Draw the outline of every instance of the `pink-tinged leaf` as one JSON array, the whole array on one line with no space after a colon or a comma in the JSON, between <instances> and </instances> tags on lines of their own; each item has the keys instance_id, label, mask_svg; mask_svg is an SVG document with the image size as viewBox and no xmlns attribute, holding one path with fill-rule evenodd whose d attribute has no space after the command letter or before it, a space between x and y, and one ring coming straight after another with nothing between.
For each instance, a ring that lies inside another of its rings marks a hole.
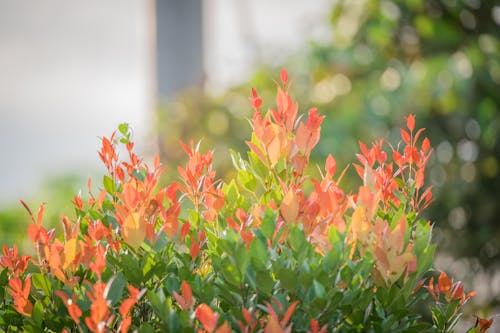
<instances>
[{"instance_id":1,"label":"pink-tinged leaf","mask_svg":"<svg viewBox=\"0 0 500 333\"><path fill-rule=\"evenodd\" d=\"M252 97L257 98L255 97L259 97L258 96L256 89L252 87L251 91Z\"/></svg>"},{"instance_id":2,"label":"pink-tinged leaf","mask_svg":"<svg viewBox=\"0 0 500 333\"><path fill-rule=\"evenodd\" d=\"M266 159L261 149L254 143L250 141L246 141L247 146L248 145L252 152L254 152L259 158L263 163L266 163Z\"/></svg>"},{"instance_id":3,"label":"pink-tinged leaf","mask_svg":"<svg viewBox=\"0 0 500 333\"><path fill-rule=\"evenodd\" d=\"M410 114L407 118L406 124L407 122L407 128L411 131L409 132L413 132L413 131L415 127L415 118L413 114Z\"/></svg>"},{"instance_id":4,"label":"pink-tinged leaf","mask_svg":"<svg viewBox=\"0 0 500 333\"><path fill-rule=\"evenodd\" d=\"M330 177L334 175L336 171L336 162L334 158L330 153L327 157L326 162L325 168L327 173Z\"/></svg>"},{"instance_id":5,"label":"pink-tinged leaf","mask_svg":"<svg viewBox=\"0 0 500 333\"><path fill-rule=\"evenodd\" d=\"M288 74L286 70L284 69L286 68L282 68L280 74L280 78L282 83L285 84L287 83L288 79Z\"/></svg>"}]
</instances>

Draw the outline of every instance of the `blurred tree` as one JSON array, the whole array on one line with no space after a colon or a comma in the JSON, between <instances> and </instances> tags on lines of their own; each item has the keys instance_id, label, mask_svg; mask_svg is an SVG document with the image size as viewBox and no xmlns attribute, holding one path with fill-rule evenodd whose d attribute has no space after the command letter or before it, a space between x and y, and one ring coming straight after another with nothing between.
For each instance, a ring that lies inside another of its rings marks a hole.
<instances>
[{"instance_id":1,"label":"blurred tree","mask_svg":"<svg viewBox=\"0 0 500 333\"><path fill-rule=\"evenodd\" d=\"M500 7L494 1L468 0L407 0L395 1L362 0L358 1L336 1L331 12L331 41L327 43L312 42L291 58L286 66L294 80L293 89L303 111L314 104L327 116L320 143L313 158L322 158L332 152L341 163L351 161L358 150L357 140L367 140L384 135L389 138L397 135L397 127L408 113L416 113L419 126L425 127L435 149L427 181L434 186L435 202L427 211L428 218L437 225L435 236L439 244L438 267L452 271L457 278L466 280L479 293L476 302L480 305L498 306L500 302L500 116L500 57L499 53ZM246 138L250 131L247 122L251 109L246 99L252 86L257 88L265 103L272 105L275 86L268 79L270 70L277 78L277 69L261 67L254 75L250 84L232 89L219 98L187 93L183 97L163 106L159 122L162 150L168 159L179 160L178 139L202 138L207 147L216 146L218 170L223 174L229 160L226 147L228 140Z\"/></svg>"}]
</instances>

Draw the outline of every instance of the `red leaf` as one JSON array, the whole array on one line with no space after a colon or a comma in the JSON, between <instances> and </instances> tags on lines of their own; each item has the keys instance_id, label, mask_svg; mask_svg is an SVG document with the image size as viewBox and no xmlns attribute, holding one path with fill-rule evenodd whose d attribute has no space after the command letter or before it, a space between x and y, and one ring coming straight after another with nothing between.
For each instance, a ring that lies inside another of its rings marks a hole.
<instances>
[{"instance_id":1,"label":"red leaf","mask_svg":"<svg viewBox=\"0 0 500 333\"><path fill-rule=\"evenodd\" d=\"M409 129L411 133L414 130L415 126L415 118L413 114L411 114L407 117L407 121L406 121L408 129Z\"/></svg>"},{"instance_id":2,"label":"red leaf","mask_svg":"<svg viewBox=\"0 0 500 333\"><path fill-rule=\"evenodd\" d=\"M421 169L417 170L415 177L416 188L419 189L423 186L424 180L424 170L423 168L419 168Z\"/></svg>"},{"instance_id":3,"label":"red leaf","mask_svg":"<svg viewBox=\"0 0 500 333\"><path fill-rule=\"evenodd\" d=\"M325 168L329 176L333 176L335 174L336 170L336 162L332 155L330 154L329 154L326 160L326 164Z\"/></svg>"},{"instance_id":4,"label":"red leaf","mask_svg":"<svg viewBox=\"0 0 500 333\"><path fill-rule=\"evenodd\" d=\"M428 138L424 138L424 139L421 146L422 151L425 153L429 150L430 146L430 142Z\"/></svg>"},{"instance_id":5,"label":"red leaf","mask_svg":"<svg viewBox=\"0 0 500 333\"><path fill-rule=\"evenodd\" d=\"M281 325L284 326L286 326L294 312L296 307L297 306L299 302L298 301L294 301L289 307L285 313L281 321Z\"/></svg>"},{"instance_id":6,"label":"red leaf","mask_svg":"<svg viewBox=\"0 0 500 333\"><path fill-rule=\"evenodd\" d=\"M254 98L258 97L258 96L257 92L255 88L253 88L251 89L252 97L254 97Z\"/></svg>"},{"instance_id":7,"label":"red leaf","mask_svg":"<svg viewBox=\"0 0 500 333\"><path fill-rule=\"evenodd\" d=\"M219 327L215 332L216 333L230 333L232 332L230 327L229 326L227 321L225 321L224 324Z\"/></svg>"},{"instance_id":8,"label":"red leaf","mask_svg":"<svg viewBox=\"0 0 500 333\"><path fill-rule=\"evenodd\" d=\"M403 140L406 144L410 144L410 142L411 138L409 133L403 129L400 129L401 135Z\"/></svg>"},{"instance_id":9,"label":"red leaf","mask_svg":"<svg viewBox=\"0 0 500 333\"><path fill-rule=\"evenodd\" d=\"M205 304L201 304L196 308L195 315L196 317L200 322L204 328L206 330L209 332L213 332L215 329L217 324L218 318L217 314L207 305Z\"/></svg>"},{"instance_id":10,"label":"red leaf","mask_svg":"<svg viewBox=\"0 0 500 333\"><path fill-rule=\"evenodd\" d=\"M474 328L479 328L479 329L478 333L483 333L487 332L490 327L492 326L494 319L494 318L489 319L481 318L477 316L476 317L476 322Z\"/></svg>"},{"instance_id":11,"label":"red leaf","mask_svg":"<svg viewBox=\"0 0 500 333\"><path fill-rule=\"evenodd\" d=\"M441 293L445 293L449 291L451 287L451 281L447 275L442 270L441 272L438 281L439 292Z\"/></svg>"},{"instance_id":12,"label":"red leaf","mask_svg":"<svg viewBox=\"0 0 500 333\"><path fill-rule=\"evenodd\" d=\"M39 225L43 224L42 223L44 212L44 204L41 204L38 212L37 219L37 224Z\"/></svg>"},{"instance_id":13,"label":"red leaf","mask_svg":"<svg viewBox=\"0 0 500 333\"><path fill-rule=\"evenodd\" d=\"M194 304L192 296L192 291L190 286L184 279L183 282L181 284L181 290L182 296L188 307L190 307Z\"/></svg>"},{"instance_id":14,"label":"red leaf","mask_svg":"<svg viewBox=\"0 0 500 333\"><path fill-rule=\"evenodd\" d=\"M282 68L281 72L280 73L280 78L283 84L286 84L288 80L288 74L286 70L284 69L286 68Z\"/></svg>"}]
</instances>

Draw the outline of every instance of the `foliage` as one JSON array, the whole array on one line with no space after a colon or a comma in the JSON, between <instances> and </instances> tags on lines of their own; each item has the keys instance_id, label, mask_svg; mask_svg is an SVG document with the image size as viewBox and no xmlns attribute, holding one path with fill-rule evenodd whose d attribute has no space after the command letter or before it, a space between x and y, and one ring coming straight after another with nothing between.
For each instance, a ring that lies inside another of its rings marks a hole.
<instances>
[{"instance_id":1,"label":"foliage","mask_svg":"<svg viewBox=\"0 0 500 333\"><path fill-rule=\"evenodd\" d=\"M427 183L432 185L435 200L425 213L436 222L434 237L438 245L439 266L450 270L478 289L477 305L492 309L500 303L499 289L494 287L500 273L500 190L500 96L497 91L500 81L500 68L498 4L494 1L466 0L391 1L373 0L347 1L334 1L330 14L330 38L319 42L311 41L288 59L287 67L295 72L293 92L306 108L316 105L326 117L334 119L323 129L321 141L310 157L313 162L320 163L334 150L339 164L348 164L359 140L370 141L383 136L397 141L399 121L410 112L417 115L419 126L426 128L427 135L436 147L436 153L429 159ZM245 84L228 91L221 96L190 99L188 94L172 102L160 111L163 155L174 158L178 136L186 138L195 133L210 145L218 147L215 152L222 155L227 145L235 146L240 143L242 135L248 135L245 119L252 115L242 111L245 100L241 97L250 87ZM271 99L275 86L267 79L278 72L277 68L262 67L253 74L251 85L257 88L266 101ZM349 170L344 179L345 184L354 185L357 175ZM226 158L219 158L218 169L232 176L229 164L221 165Z\"/></svg>"},{"instance_id":2,"label":"foliage","mask_svg":"<svg viewBox=\"0 0 500 333\"><path fill-rule=\"evenodd\" d=\"M230 182L218 181L212 165L213 151L202 152L199 145L181 144L188 157L187 165L178 168L179 180L157 189L163 168L158 157L150 168L135 153L128 126L124 124L109 138L103 137L99 155L108 172L103 178L99 194L93 195L90 179L88 200L78 195L73 198L76 218L62 217L63 233L60 237L43 226L44 204L35 214L25 205L31 219L28 234L37 255L33 258L19 254L16 246L4 248L0 263L0 327L6 331L19 330L28 332L57 331L97 332L138 330L142 332L292 332L388 332L450 332L459 319L462 307L474 293L465 293L463 285L441 272L435 285L431 268L436 245L431 242L432 225L419 214L432 200L431 188L424 186L424 171L432 151L429 140L423 137L423 129L416 129L414 115L408 116L398 144L390 146L380 140L368 146L362 143L354 167L362 180L362 185L345 190L340 185L346 169L339 173L334 156L328 155L316 176L307 169L312 150L318 144L323 117L313 108L305 115L298 115L298 105L288 93L288 74L282 70L276 96L276 108L261 112L262 98L253 89L250 101L254 110L251 139L245 142L250 149L245 158L235 151L231 153L236 175ZM415 311L416 305L430 295L432 320L427 321ZM129 159L120 160L116 150L118 143L125 147ZM485 332L487 320L482 319L471 332Z\"/></svg>"}]
</instances>

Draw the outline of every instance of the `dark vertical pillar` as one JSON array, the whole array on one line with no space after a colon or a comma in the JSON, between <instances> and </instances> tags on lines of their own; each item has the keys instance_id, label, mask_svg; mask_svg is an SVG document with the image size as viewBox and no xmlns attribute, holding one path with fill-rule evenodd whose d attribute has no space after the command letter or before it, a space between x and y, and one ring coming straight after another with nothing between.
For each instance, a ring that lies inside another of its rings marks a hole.
<instances>
[{"instance_id":1,"label":"dark vertical pillar","mask_svg":"<svg viewBox=\"0 0 500 333\"><path fill-rule=\"evenodd\" d=\"M196 86L201 87L203 80L203 68L202 13L202 0L156 0L157 46L157 65L158 97L160 102L171 96L182 89Z\"/></svg>"}]
</instances>

